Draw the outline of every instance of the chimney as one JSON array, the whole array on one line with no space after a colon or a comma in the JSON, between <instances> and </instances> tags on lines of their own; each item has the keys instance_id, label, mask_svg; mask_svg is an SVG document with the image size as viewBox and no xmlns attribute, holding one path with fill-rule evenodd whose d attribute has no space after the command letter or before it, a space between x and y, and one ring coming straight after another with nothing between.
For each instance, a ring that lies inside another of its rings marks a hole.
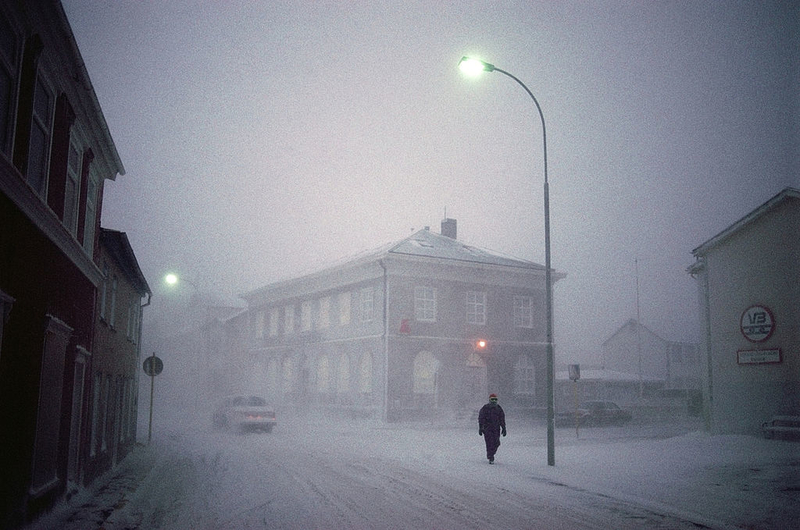
<instances>
[{"instance_id":1,"label":"chimney","mask_svg":"<svg viewBox=\"0 0 800 530\"><path fill-rule=\"evenodd\" d=\"M441 223L441 235L448 237L452 239L457 239L457 223L456 219L444 218Z\"/></svg>"}]
</instances>

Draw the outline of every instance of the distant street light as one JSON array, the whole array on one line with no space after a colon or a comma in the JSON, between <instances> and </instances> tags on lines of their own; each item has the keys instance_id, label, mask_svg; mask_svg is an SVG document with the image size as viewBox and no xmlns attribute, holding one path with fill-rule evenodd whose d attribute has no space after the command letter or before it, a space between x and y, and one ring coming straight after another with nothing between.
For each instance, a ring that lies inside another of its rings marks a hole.
<instances>
[{"instance_id":1,"label":"distant street light","mask_svg":"<svg viewBox=\"0 0 800 530\"><path fill-rule=\"evenodd\" d=\"M555 466L554 445L554 376L555 369L553 345L553 321L550 234L549 191L547 164L547 149L545 120L539 103L533 94L523 82L513 75L487 62L465 56L459 61L459 68L467 75L476 76L485 71L490 72L497 71L509 77L515 81L526 91L533 101L538 111L542 125L544 172L544 215L545 245L546 315L547 319L546 338L547 360L547 437L548 465Z\"/></svg>"},{"instance_id":2,"label":"distant street light","mask_svg":"<svg viewBox=\"0 0 800 530\"><path fill-rule=\"evenodd\" d=\"M185 283L191 285L195 290L200 291L196 284L189 280L183 277L181 277L174 273L169 273L164 276L164 281L170 286L175 286L181 283Z\"/></svg>"}]
</instances>

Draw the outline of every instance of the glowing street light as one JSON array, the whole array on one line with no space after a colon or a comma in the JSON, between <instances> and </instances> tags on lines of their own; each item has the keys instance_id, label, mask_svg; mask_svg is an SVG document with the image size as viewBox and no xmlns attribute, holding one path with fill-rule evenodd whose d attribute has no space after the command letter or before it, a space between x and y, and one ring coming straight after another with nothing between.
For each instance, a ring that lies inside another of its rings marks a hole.
<instances>
[{"instance_id":1,"label":"glowing street light","mask_svg":"<svg viewBox=\"0 0 800 530\"><path fill-rule=\"evenodd\" d=\"M547 149L545 120L539 103L533 94L523 82L513 75L484 61L465 56L459 62L459 69L467 75L476 76L484 72L490 72L497 71L509 77L515 81L526 91L533 101L541 118L543 145L544 177L544 214L545 248L546 315L547 319L546 338L547 360L547 433L548 465L555 466L554 445L554 388L555 368L553 346L553 321L550 234L549 191L547 165Z\"/></svg>"},{"instance_id":2,"label":"glowing street light","mask_svg":"<svg viewBox=\"0 0 800 530\"><path fill-rule=\"evenodd\" d=\"M185 283L190 285L196 289L194 290L199 290L196 284L189 280L174 273L169 273L164 276L164 282L168 285L172 287L176 286L180 283Z\"/></svg>"}]
</instances>

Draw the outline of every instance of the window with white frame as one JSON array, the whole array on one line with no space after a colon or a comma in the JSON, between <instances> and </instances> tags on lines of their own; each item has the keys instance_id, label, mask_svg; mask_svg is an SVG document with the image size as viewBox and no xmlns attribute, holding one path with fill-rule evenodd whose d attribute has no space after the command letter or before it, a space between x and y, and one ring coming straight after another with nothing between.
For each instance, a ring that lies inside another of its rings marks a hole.
<instances>
[{"instance_id":1,"label":"window with white frame","mask_svg":"<svg viewBox=\"0 0 800 530\"><path fill-rule=\"evenodd\" d=\"M311 301L306 301L301 304L301 331L310 331L312 322L312 305Z\"/></svg>"},{"instance_id":2,"label":"window with white frame","mask_svg":"<svg viewBox=\"0 0 800 530\"><path fill-rule=\"evenodd\" d=\"M52 131L53 111L54 98L41 76L36 76L34 92L33 113L31 124L28 164L26 178L28 183L39 196L45 197L47 190L47 172L49 164Z\"/></svg>"},{"instance_id":3,"label":"window with white frame","mask_svg":"<svg viewBox=\"0 0 800 530\"><path fill-rule=\"evenodd\" d=\"M17 71L17 63L19 59L19 40L9 21L6 17L0 17L0 153L4 154L10 158L11 152L11 145L14 101L17 101L15 92L17 85L16 75Z\"/></svg>"},{"instance_id":4,"label":"window with white frame","mask_svg":"<svg viewBox=\"0 0 800 530\"><path fill-rule=\"evenodd\" d=\"M293 305L285 306L284 317L284 334L292 334L294 331L294 317L295 309Z\"/></svg>"},{"instance_id":5,"label":"window with white frame","mask_svg":"<svg viewBox=\"0 0 800 530\"><path fill-rule=\"evenodd\" d=\"M533 308L532 297L526 296L514 296L513 305L514 303L514 326L522 328L533 328Z\"/></svg>"},{"instance_id":6,"label":"window with white frame","mask_svg":"<svg viewBox=\"0 0 800 530\"><path fill-rule=\"evenodd\" d=\"M436 290L437 289L425 286L416 286L415 291L414 305L415 311L415 319L418 321L436 322Z\"/></svg>"},{"instance_id":7,"label":"window with white frame","mask_svg":"<svg viewBox=\"0 0 800 530\"><path fill-rule=\"evenodd\" d=\"M114 275L111 281L111 295L109 311L108 320L109 325L113 328L115 325L116 303L118 283L118 278Z\"/></svg>"},{"instance_id":8,"label":"window with white frame","mask_svg":"<svg viewBox=\"0 0 800 530\"><path fill-rule=\"evenodd\" d=\"M324 297L319 300L319 314L318 327L321 329L325 329L329 328L330 324L330 315L331 297Z\"/></svg>"},{"instance_id":9,"label":"window with white frame","mask_svg":"<svg viewBox=\"0 0 800 530\"><path fill-rule=\"evenodd\" d=\"M79 146L72 140L69 146L68 156L67 173L65 188L65 198L63 223L66 229L74 236L77 232L78 210L80 191L80 175L81 159Z\"/></svg>"},{"instance_id":10,"label":"window with white frame","mask_svg":"<svg viewBox=\"0 0 800 530\"><path fill-rule=\"evenodd\" d=\"M360 293L361 307L361 322L367 322L372 321L374 317L374 290L371 286L367 288L363 288Z\"/></svg>"},{"instance_id":11,"label":"window with white frame","mask_svg":"<svg viewBox=\"0 0 800 530\"><path fill-rule=\"evenodd\" d=\"M361 357L359 368L359 392L363 394L372 392L372 378L373 366L371 352L364 352Z\"/></svg>"},{"instance_id":12,"label":"window with white frame","mask_svg":"<svg viewBox=\"0 0 800 530\"><path fill-rule=\"evenodd\" d=\"M106 316L107 311L106 302L108 292L109 274L109 266L107 262L103 262L102 273L103 277L100 290L99 311L100 318L104 320L106 319L107 315Z\"/></svg>"},{"instance_id":13,"label":"window with white frame","mask_svg":"<svg viewBox=\"0 0 800 530\"><path fill-rule=\"evenodd\" d=\"M94 173L94 171L90 171L87 182L87 194L85 214L84 235L83 245L84 249L90 256L93 254L95 233L97 222L97 205L99 189L98 179Z\"/></svg>"},{"instance_id":14,"label":"window with white frame","mask_svg":"<svg viewBox=\"0 0 800 530\"><path fill-rule=\"evenodd\" d=\"M261 310L256 312L254 320L254 335L256 339L263 339L265 334L266 312L263 310Z\"/></svg>"},{"instance_id":15,"label":"window with white frame","mask_svg":"<svg viewBox=\"0 0 800 530\"><path fill-rule=\"evenodd\" d=\"M323 354L317 359L317 393L328 393L330 390L330 373L329 360L328 356Z\"/></svg>"},{"instance_id":16,"label":"window with white frame","mask_svg":"<svg viewBox=\"0 0 800 530\"><path fill-rule=\"evenodd\" d=\"M345 293L340 293L338 298L339 302L339 321L340 325L344 326L349 324L351 319L351 292L343 292Z\"/></svg>"},{"instance_id":17,"label":"window with white frame","mask_svg":"<svg viewBox=\"0 0 800 530\"><path fill-rule=\"evenodd\" d=\"M279 330L280 310L277 308L272 308L270 311L269 334L272 337L277 336Z\"/></svg>"},{"instance_id":18,"label":"window with white frame","mask_svg":"<svg viewBox=\"0 0 800 530\"><path fill-rule=\"evenodd\" d=\"M520 395L533 395L535 390L535 370L533 361L529 355L523 355L517 360L514 371L514 393Z\"/></svg>"},{"instance_id":19,"label":"window with white frame","mask_svg":"<svg viewBox=\"0 0 800 530\"><path fill-rule=\"evenodd\" d=\"M466 294L466 320L468 324L484 325L486 322L486 293L482 292L468 291Z\"/></svg>"},{"instance_id":20,"label":"window with white frame","mask_svg":"<svg viewBox=\"0 0 800 530\"><path fill-rule=\"evenodd\" d=\"M350 390L350 362L347 353L342 353L339 358L337 384L337 391L340 393L348 393Z\"/></svg>"}]
</instances>

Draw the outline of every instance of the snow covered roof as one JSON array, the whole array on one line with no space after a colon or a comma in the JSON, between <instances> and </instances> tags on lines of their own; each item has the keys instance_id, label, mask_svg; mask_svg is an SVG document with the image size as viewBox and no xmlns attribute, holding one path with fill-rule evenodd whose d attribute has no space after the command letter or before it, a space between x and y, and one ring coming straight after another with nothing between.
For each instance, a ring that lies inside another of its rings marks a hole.
<instances>
[{"instance_id":1,"label":"snow covered roof","mask_svg":"<svg viewBox=\"0 0 800 530\"><path fill-rule=\"evenodd\" d=\"M704 256L710 250L723 242L746 226L757 220L767 213L773 210L781 204L791 199L797 200L800 199L800 189L787 187L760 206L721 232L693 250L692 254L697 257ZM692 272L694 265L688 269Z\"/></svg>"},{"instance_id":2,"label":"snow covered roof","mask_svg":"<svg viewBox=\"0 0 800 530\"><path fill-rule=\"evenodd\" d=\"M476 264L509 267L539 271L546 270L543 265L530 261L512 257L499 252L465 244L459 240L423 229L399 241L394 242L344 258L313 272L270 284L245 293L240 296L246 300L250 300L261 294L281 286L287 286L303 280L322 276L338 270L343 270L369 263L374 263L389 256L403 256L434 259ZM563 278L564 274L553 271L553 281Z\"/></svg>"},{"instance_id":3,"label":"snow covered roof","mask_svg":"<svg viewBox=\"0 0 800 530\"><path fill-rule=\"evenodd\" d=\"M469 245L450 237L434 233L429 230L420 230L391 248L388 252L392 254L399 254L487 264L544 270L544 266L533 262L516 258L497 252Z\"/></svg>"}]
</instances>

